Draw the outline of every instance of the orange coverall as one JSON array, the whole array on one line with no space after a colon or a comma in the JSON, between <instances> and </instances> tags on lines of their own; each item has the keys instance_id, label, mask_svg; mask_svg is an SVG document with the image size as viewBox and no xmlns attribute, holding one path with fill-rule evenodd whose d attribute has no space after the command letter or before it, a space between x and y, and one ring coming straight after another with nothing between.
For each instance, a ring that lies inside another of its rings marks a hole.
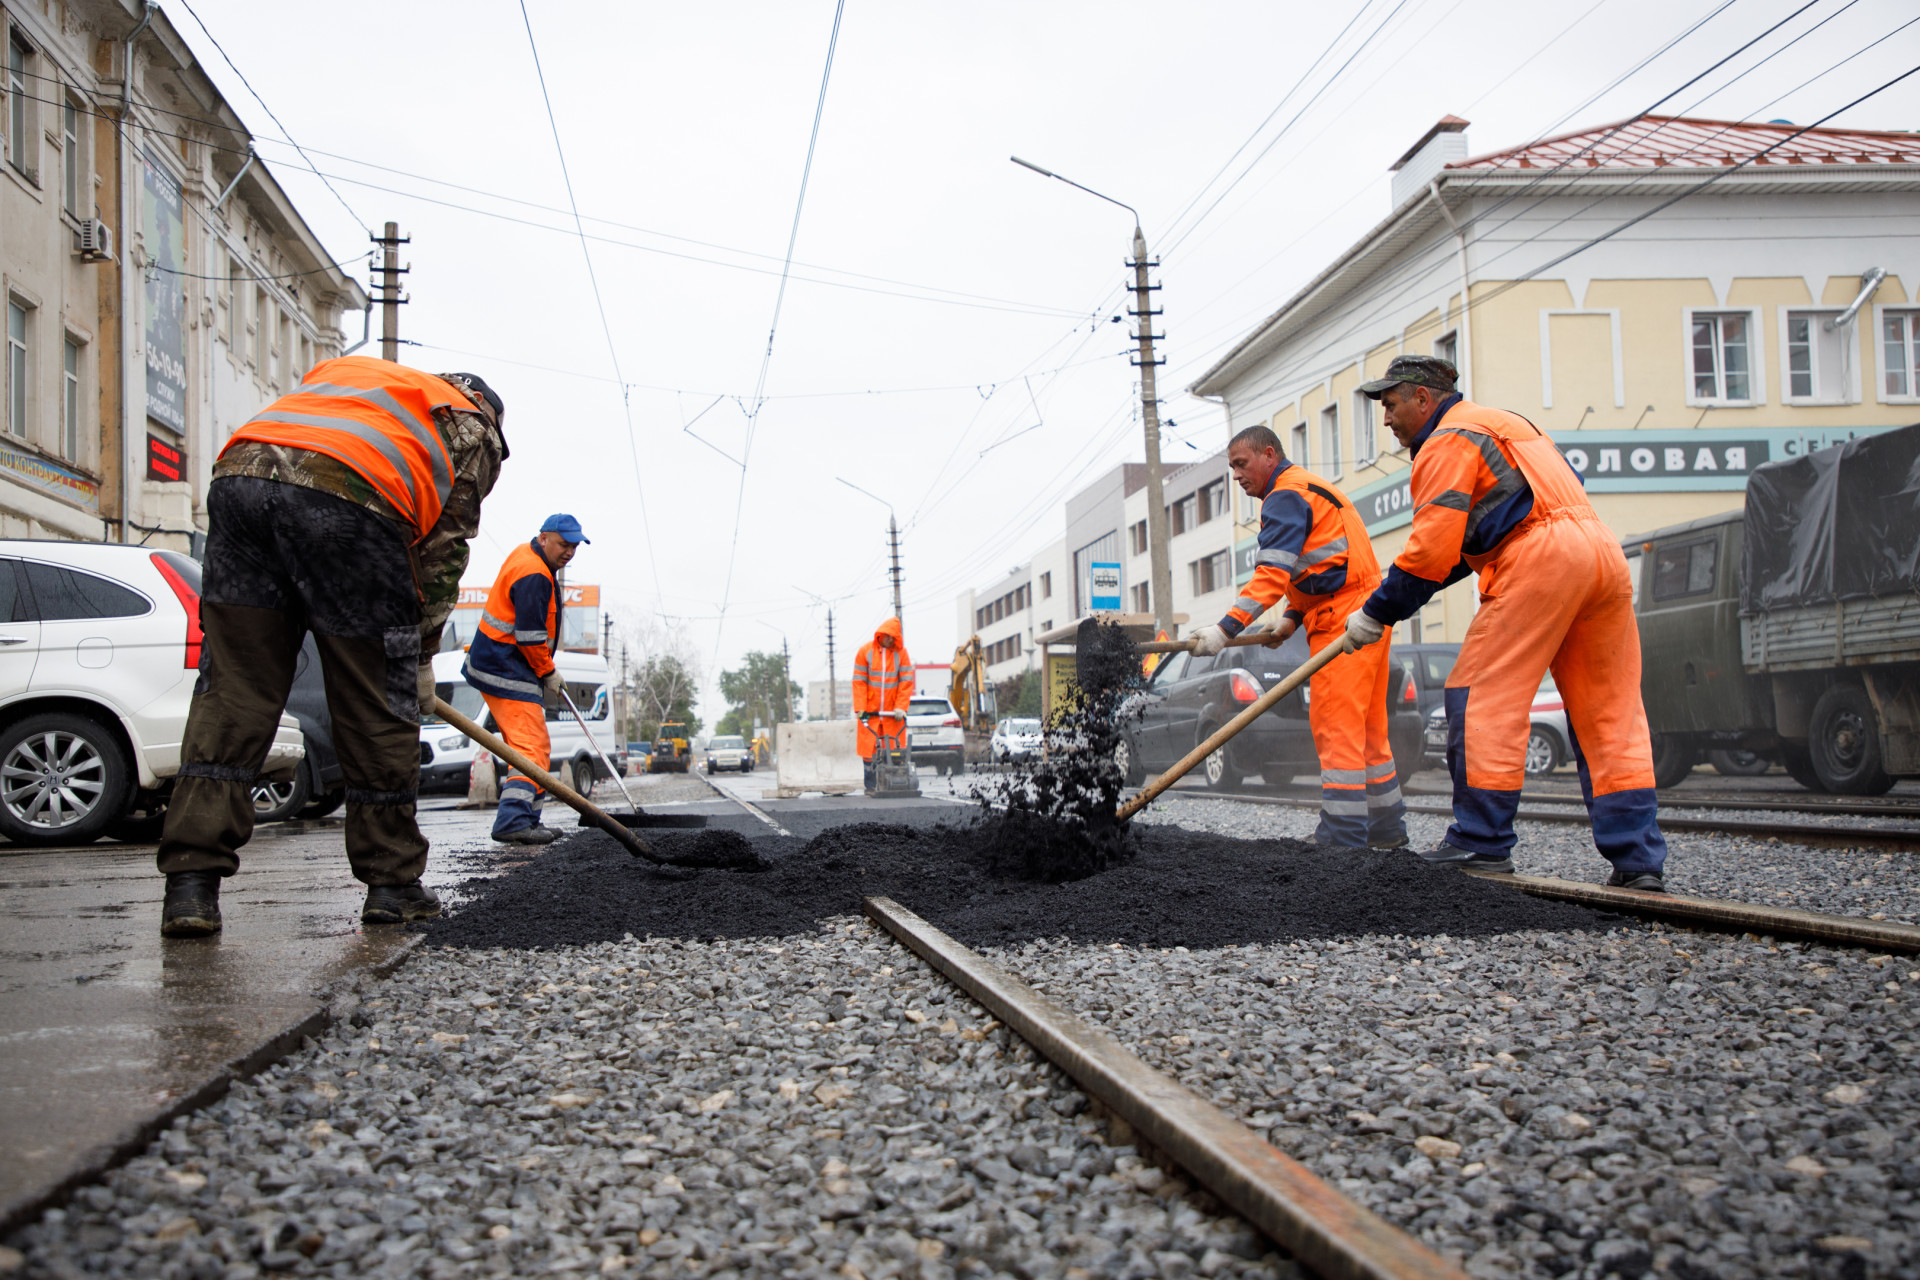
<instances>
[{"instance_id":1,"label":"orange coverall","mask_svg":"<svg viewBox=\"0 0 1920 1280\"><path fill-rule=\"evenodd\" d=\"M1256 570L1239 598L1218 625L1232 638L1285 595L1288 616L1305 629L1312 654L1344 638L1344 621L1381 582L1381 574L1364 525L1346 496L1333 483L1282 458L1263 495ZM1329 662L1310 679L1309 721L1321 767L1322 805L1315 840L1346 848L1405 844L1404 808L1388 734L1389 639Z\"/></svg>"},{"instance_id":2,"label":"orange coverall","mask_svg":"<svg viewBox=\"0 0 1920 1280\"><path fill-rule=\"evenodd\" d=\"M1479 574L1480 605L1445 688L1454 815L1445 842L1476 853L1505 858L1515 843L1513 820L1522 786L1531 701L1549 668L1565 703L1574 753L1597 847L1621 872L1661 872L1667 848L1658 826L1649 731L1641 694L1641 656L1628 568L1617 540L1597 516L1578 477L1546 434L1518 415L1453 398L1445 401L1413 444L1413 522L1408 542L1364 611L1388 625L1412 614L1439 588L1471 571Z\"/></svg>"},{"instance_id":3,"label":"orange coverall","mask_svg":"<svg viewBox=\"0 0 1920 1280\"><path fill-rule=\"evenodd\" d=\"M863 760L872 761L880 734L898 739L897 746L906 747L906 711L916 686L913 664L904 647L901 624L898 618L888 618L877 627L873 640L858 650L852 684L853 711L860 718L857 733L859 754ZM869 712L878 717L878 734L865 717Z\"/></svg>"}]
</instances>

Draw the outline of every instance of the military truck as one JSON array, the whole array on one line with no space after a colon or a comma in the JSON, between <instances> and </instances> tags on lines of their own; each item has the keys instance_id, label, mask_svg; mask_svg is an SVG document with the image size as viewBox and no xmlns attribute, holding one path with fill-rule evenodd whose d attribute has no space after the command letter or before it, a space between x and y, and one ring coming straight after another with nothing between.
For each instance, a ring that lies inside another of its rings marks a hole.
<instances>
[{"instance_id":1,"label":"military truck","mask_svg":"<svg viewBox=\"0 0 1920 1280\"><path fill-rule=\"evenodd\" d=\"M1654 738L1656 785L1678 786L1705 750L1749 751L1780 763L1809 789L1855 795L1881 795L1900 777L1920 776L1920 424L1759 467L1749 477L1744 509L1665 528L1626 541L1643 655L1642 693Z\"/></svg>"}]
</instances>

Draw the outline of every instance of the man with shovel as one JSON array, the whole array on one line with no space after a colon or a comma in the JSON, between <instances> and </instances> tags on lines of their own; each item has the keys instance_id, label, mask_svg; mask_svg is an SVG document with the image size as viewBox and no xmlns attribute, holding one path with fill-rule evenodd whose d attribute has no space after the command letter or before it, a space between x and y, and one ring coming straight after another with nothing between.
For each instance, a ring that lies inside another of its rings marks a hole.
<instances>
[{"instance_id":1,"label":"man with shovel","mask_svg":"<svg viewBox=\"0 0 1920 1280\"><path fill-rule=\"evenodd\" d=\"M1379 584L1381 576L1366 530L1350 502L1334 484L1285 458L1277 435L1263 425L1237 432L1228 445L1229 467L1242 490L1262 503L1255 574L1224 618L1193 634L1195 654L1214 655L1283 596L1289 607L1269 629L1275 647L1304 624L1312 654L1341 639L1346 618ZM1334 848L1397 847L1407 844L1403 804L1388 734L1389 654L1385 643L1336 660L1310 677L1309 723L1321 765L1322 805L1315 841Z\"/></svg>"},{"instance_id":2,"label":"man with shovel","mask_svg":"<svg viewBox=\"0 0 1920 1280\"><path fill-rule=\"evenodd\" d=\"M484 500L506 456L502 401L478 376L455 373L434 376L369 356L325 360L231 437L215 465L207 496L209 530L196 624L203 634L198 675L157 860L166 880L162 935L191 938L220 932L219 883L234 873L255 821L251 789L287 701L304 635L314 633L346 787L345 843L354 876L369 887L360 919L375 925L437 916L439 900L420 883L429 847L415 820L420 706L435 696L431 660L454 604Z\"/></svg>"},{"instance_id":3,"label":"man with shovel","mask_svg":"<svg viewBox=\"0 0 1920 1280\"><path fill-rule=\"evenodd\" d=\"M1444 691L1454 817L1443 844L1418 856L1431 863L1511 873L1515 815L1522 786L1531 702L1549 669L1566 704L1570 738L1598 849L1613 865L1610 886L1664 892L1665 840L1658 826L1649 730L1641 695L1641 656L1628 567L1616 536L1598 519L1579 477L1546 434L1519 415L1466 402L1455 389L1455 366L1432 356L1400 356L1381 377L1358 390L1381 403L1394 437L1412 453L1413 518L1408 540L1378 590L1348 618L1347 632L1357 645L1371 645L1446 585L1478 572L1480 602Z\"/></svg>"},{"instance_id":4,"label":"man with shovel","mask_svg":"<svg viewBox=\"0 0 1920 1280\"><path fill-rule=\"evenodd\" d=\"M573 515L555 514L546 519L535 538L511 551L494 582L463 668L464 679L482 694L506 742L537 766L547 768L551 758L546 708L559 703L564 685L552 655L559 646L562 605L556 573L571 561L586 538ZM556 839L558 832L541 824L542 787L516 768L510 768L501 786L492 839L506 843L540 846Z\"/></svg>"}]
</instances>

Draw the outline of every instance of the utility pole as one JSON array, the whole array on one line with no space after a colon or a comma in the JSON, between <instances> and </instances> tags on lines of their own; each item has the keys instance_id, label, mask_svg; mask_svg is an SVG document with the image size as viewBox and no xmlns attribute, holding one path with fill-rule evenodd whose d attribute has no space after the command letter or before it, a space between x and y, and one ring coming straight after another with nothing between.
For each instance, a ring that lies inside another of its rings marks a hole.
<instances>
[{"instance_id":1,"label":"utility pole","mask_svg":"<svg viewBox=\"0 0 1920 1280\"><path fill-rule=\"evenodd\" d=\"M835 650L833 610L829 608L827 614L827 654L828 660L827 683L827 720L837 720L837 689L835 673Z\"/></svg>"},{"instance_id":2,"label":"utility pole","mask_svg":"<svg viewBox=\"0 0 1920 1280\"><path fill-rule=\"evenodd\" d=\"M1140 371L1147 477L1147 515L1150 555L1150 591L1156 631L1174 637L1168 521L1163 494L1156 369L1165 359L1154 356L1154 340L1166 336L1153 334L1153 318L1163 311L1151 306L1153 292L1161 287L1149 281L1149 261L1143 233L1137 223L1133 239L1133 257L1135 305L1128 313L1136 318L1139 350L1132 362Z\"/></svg>"},{"instance_id":3,"label":"utility pole","mask_svg":"<svg viewBox=\"0 0 1920 1280\"><path fill-rule=\"evenodd\" d=\"M782 722L791 722L790 688L791 684L789 672L790 666L790 656L788 642L783 634L782 657L782 668L780 698L781 705L785 709Z\"/></svg>"},{"instance_id":4,"label":"utility pole","mask_svg":"<svg viewBox=\"0 0 1920 1280\"><path fill-rule=\"evenodd\" d=\"M390 221L384 224L384 235L369 238L383 247L382 265L371 269L383 279L372 286L378 290L382 311L382 358L397 363L399 339L398 307L411 300L401 295L399 276L410 272L410 267L400 267L398 257L398 246L410 242L410 237L399 237L397 223Z\"/></svg>"},{"instance_id":5,"label":"utility pole","mask_svg":"<svg viewBox=\"0 0 1920 1280\"><path fill-rule=\"evenodd\" d=\"M900 557L899 532L896 521L890 512L889 529L890 578L892 593L893 617L902 618L902 571Z\"/></svg>"}]
</instances>

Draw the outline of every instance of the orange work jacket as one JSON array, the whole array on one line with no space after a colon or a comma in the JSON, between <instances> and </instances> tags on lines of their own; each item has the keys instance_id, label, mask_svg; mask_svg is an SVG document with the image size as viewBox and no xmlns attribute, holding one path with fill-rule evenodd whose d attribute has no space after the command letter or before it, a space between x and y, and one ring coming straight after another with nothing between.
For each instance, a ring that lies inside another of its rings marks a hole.
<instances>
[{"instance_id":1,"label":"orange work jacket","mask_svg":"<svg viewBox=\"0 0 1920 1280\"><path fill-rule=\"evenodd\" d=\"M503 645L516 647L538 678L554 671L553 651L559 634L560 590L553 570L532 542L520 544L508 555L490 591L477 627L480 634ZM545 577L548 588L544 627L530 628L516 625L519 612L512 594L514 586L530 576Z\"/></svg>"},{"instance_id":2,"label":"orange work jacket","mask_svg":"<svg viewBox=\"0 0 1920 1280\"><path fill-rule=\"evenodd\" d=\"M1351 502L1336 485L1298 465L1283 461L1276 469L1262 502L1262 525L1253 576L1219 625L1229 636L1236 635L1285 595L1291 612L1302 617L1331 600L1348 592L1372 592L1382 575L1364 524Z\"/></svg>"},{"instance_id":3,"label":"orange work jacket","mask_svg":"<svg viewBox=\"0 0 1920 1280\"><path fill-rule=\"evenodd\" d=\"M858 650L852 684L853 707L856 717L871 713L885 717L878 727L890 738L898 738L900 746L906 746L906 711L916 686L913 664L904 646L901 624L898 618L887 618L877 629L873 640ZM858 728L859 753L863 759L872 759L880 737L863 719ZM891 641L891 648L883 642L883 638Z\"/></svg>"},{"instance_id":4,"label":"orange work jacket","mask_svg":"<svg viewBox=\"0 0 1920 1280\"><path fill-rule=\"evenodd\" d=\"M453 484L453 462L433 420L433 410L442 406L478 412L464 395L438 377L373 357L347 356L321 362L308 372L299 388L275 401L232 435L226 447L244 439L304 449L334 458L362 476L424 538L437 522Z\"/></svg>"}]
</instances>

